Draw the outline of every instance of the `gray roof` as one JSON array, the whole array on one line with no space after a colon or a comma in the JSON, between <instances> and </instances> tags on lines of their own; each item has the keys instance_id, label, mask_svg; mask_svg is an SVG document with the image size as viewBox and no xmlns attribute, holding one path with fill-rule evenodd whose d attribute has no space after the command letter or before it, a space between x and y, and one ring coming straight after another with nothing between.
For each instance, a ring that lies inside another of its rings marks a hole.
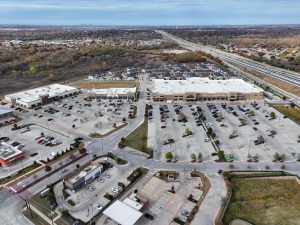
<instances>
[{"instance_id":1,"label":"gray roof","mask_svg":"<svg viewBox=\"0 0 300 225\"><path fill-rule=\"evenodd\" d=\"M8 113L13 111L11 108L3 106L0 106L0 115Z\"/></svg>"}]
</instances>

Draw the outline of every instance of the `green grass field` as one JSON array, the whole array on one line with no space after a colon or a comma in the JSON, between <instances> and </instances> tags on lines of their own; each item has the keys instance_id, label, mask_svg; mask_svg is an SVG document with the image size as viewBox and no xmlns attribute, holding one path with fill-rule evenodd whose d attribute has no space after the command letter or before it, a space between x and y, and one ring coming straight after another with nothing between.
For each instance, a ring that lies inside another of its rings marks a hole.
<instances>
[{"instance_id":1,"label":"green grass field","mask_svg":"<svg viewBox=\"0 0 300 225\"><path fill-rule=\"evenodd\" d=\"M288 108L284 105L272 105L274 108L280 112L293 120L299 124L300 124L300 110L296 107L291 108L291 107Z\"/></svg>"},{"instance_id":2,"label":"green grass field","mask_svg":"<svg viewBox=\"0 0 300 225\"><path fill-rule=\"evenodd\" d=\"M231 178L230 182L233 192L223 219L224 224L228 224L235 219L241 219L255 225L295 225L300 224L300 185L295 179L284 179L288 177L279 177L275 178Z\"/></svg>"},{"instance_id":3,"label":"green grass field","mask_svg":"<svg viewBox=\"0 0 300 225\"><path fill-rule=\"evenodd\" d=\"M125 138L125 140L124 144L129 147L146 153L149 153L149 151L147 148L148 127L148 123L146 118L143 123Z\"/></svg>"}]
</instances>

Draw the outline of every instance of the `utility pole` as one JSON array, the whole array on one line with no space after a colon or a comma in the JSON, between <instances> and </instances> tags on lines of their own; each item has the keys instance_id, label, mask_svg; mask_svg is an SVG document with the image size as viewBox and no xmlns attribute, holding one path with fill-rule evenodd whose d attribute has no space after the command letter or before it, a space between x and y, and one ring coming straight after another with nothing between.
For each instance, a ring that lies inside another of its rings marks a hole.
<instances>
[{"instance_id":1,"label":"utility pole","mask_svg":"<svg viewBox=\"0 0 300 225\"><path fill-rule=\"evenodd\" d=\"M26 199L23 199L21 196L17 195L20 197L25 201L26 205L30 212L31 218L33 218L32 209L31 211L30 203L27 196L26 195Z\"/></svg>"}]
</instances>

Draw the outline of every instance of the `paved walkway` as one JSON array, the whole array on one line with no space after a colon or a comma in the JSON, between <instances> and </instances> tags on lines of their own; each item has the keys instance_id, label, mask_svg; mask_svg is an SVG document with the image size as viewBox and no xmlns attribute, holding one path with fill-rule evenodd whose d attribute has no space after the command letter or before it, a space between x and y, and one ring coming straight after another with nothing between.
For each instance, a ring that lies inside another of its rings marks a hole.
<instances>
[{"instance_id":1,"label":"paved walkway","mask_svg":"<svg viewBox=\"0 0 300 225\"><path fill-rule=\"evenodd\" d=\"M51 220L52 219L50 219L42 213L34 206L31 204L30 203L30 207L32 211L33 211L39 216L50 224L56 225L54 221L54 217L53 220L53 224Z\"/></svg>"}]
</instances>

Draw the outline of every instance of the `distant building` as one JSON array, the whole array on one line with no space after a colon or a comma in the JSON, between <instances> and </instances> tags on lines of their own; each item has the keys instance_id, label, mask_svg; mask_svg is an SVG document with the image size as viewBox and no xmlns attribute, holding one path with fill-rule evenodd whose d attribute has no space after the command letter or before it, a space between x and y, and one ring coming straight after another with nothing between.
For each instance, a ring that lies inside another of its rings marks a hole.
<instances>
[{"instance_id":1,"label":"distant building","mask_svg":"<svg viewBox=\"0 0 300 225\"><path fill-rule=\"evenodd\" d=\"M137 88L135 87L133 88L117 88L99 89L93 89L89 91L87 96L91 98L95 98L112 99L130 99L135 100L136 98Z\"/></svg>"},{"instance_id":2,"label":"distant building","mask_svg":"<svg viewBox=\"0 0 300 225\"><path fill-rule=\"evenodd\" d=\"M155 102L160 101L227 101L250 100L256 100L263 99L263 90L260 89L249 83L247 83L241 79L217 80L211 80L207 78L188 78L185 80L167 80L159 79L153 80L153 86L151 90L151 100Z\"/></svg>"},{"instance_id":3,"label":"distant building","mask_svg":"<svg viewBox=\"0 0 300 225\"><path fill-rule=\"evenodd\" d=\"M3 119L5 119L9 117L13 116L13 110L8 107L2 106L0 106L0 120Z\"/></svg>"},{"instance_id":4,"label":"distant building","mask_svg":"<svg viewBox=\"0 0 300 225\"><path fill-rule=\"evenodd\" d=\"M24 152L4 142L0 142L0 164L2 167L6 167L10 165L10 164L27 156L27 153Z\"/></svg>"},{"instance_id":5,"label":"distant building","mask_svg":"<svg viewBox=\"0 0 300 225\"><path fill-rule=\"evenodd\" d=\"M64 186L68 188L75 192L76 191L82 188L90 183L100 176L100 175L103 171L103 165L100 164L96 162L92 162L91 164L82 168L79 168L80 171L76 171L73 173L64 178Z\"/></svg>"},{"instance_id":6,"label":"distant building","mask_svg":"<svg viewBox=\"0 0 300 225\"><path fill-rule=\"evenodd\" d=\"M63 98L71 96L76 94L80 91L76 88L64 85L56 84L52 84L50 85L49 85L37 88L19 92L12 94L6 95L5 97L5 101L6 101L12 105L18 105L22 107L29 108L33 108L38 106L47 104L51 102L59 100Z\"/></svg>"}]
</instances>

